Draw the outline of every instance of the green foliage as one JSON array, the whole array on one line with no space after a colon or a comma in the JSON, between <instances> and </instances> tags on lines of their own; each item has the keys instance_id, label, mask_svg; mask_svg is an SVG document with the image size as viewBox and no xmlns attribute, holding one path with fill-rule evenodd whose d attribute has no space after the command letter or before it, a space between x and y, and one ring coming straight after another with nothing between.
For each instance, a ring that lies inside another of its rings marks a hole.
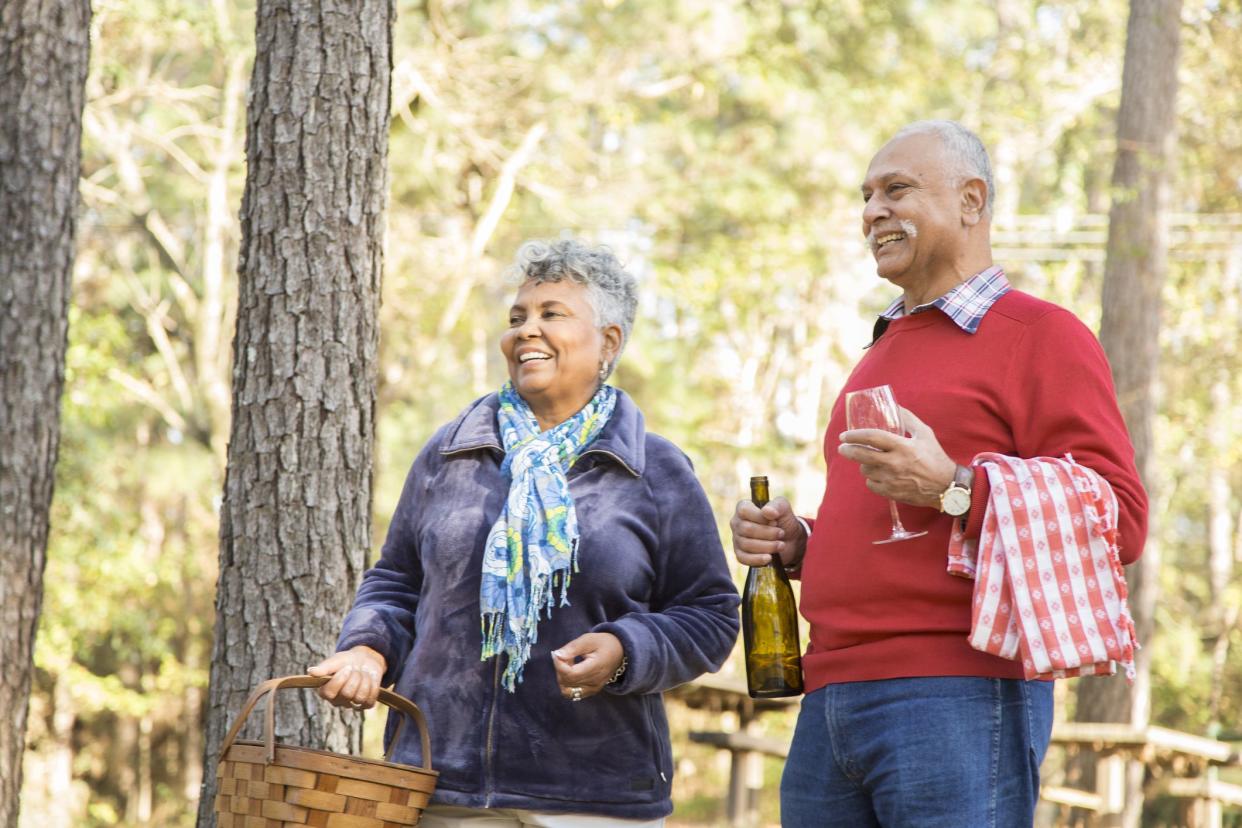
<instances>
[{"instance_id":1,"label":"green foliage","mask_svg":"<svg viewBox=\"0 0 1242 828\"><path fill-rule=\"evenodd\" d=\"M511 288L500 275L521 240L572 232L613 245L641 279L640 319L614 380L642 405L650 427L686 449L724 523L751 472L763 472L806 513L822 491L822 429L831 403L892 290L877 280L859 237L859 183L871 153L895 128L918 117L957 117L976 127L995 152L998 226L1023 213L1077 215L1107 211L1126 11L1121 0L1034 2L603 0L564 2L401 0L395 38L389 220L382 321L375 527L382 536L410 462L432 431L506 376L497 345ZM189 824L201 750L196 734L210 654L218 512L229 411L229 362L241 183L245 85L253 43L253 3L227 0L96 0L84 147L82 215L58 477L22 824ZM1154 679L1155 721L1198 733L1229 728L1240 716L1239 577L1214 591L1207 571L1213 526L1230 515L1235 553L1242 486L1238 365L1239 273L1202 257L1176 263L1167 289L1158 447L1163 478L1154 513L1166 564ZM1232 89L1242 53L1242 15L1236 0L1188 0L1185 12L1181 147L1173 204L1179 211L1242 211L1242 119ZM1016 281L1097 321L1100 267L1075 259L1012 263ZM718 821L723 775L712 752L679 741L678 818ZM60 779L56 756L72 754L72 779Z\"/></svg>"}]
</instances>

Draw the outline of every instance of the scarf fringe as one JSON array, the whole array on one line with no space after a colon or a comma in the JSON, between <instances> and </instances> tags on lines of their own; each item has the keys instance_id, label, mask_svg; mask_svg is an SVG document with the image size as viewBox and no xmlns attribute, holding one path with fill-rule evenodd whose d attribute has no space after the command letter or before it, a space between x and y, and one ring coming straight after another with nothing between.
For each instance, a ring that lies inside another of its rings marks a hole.
<instances>
[{"instance_id":1,"label":"scarf fringe","mask_svg":"<svg viewBox=\"0 0 1242 828\"><path fill-rule=\"evenodd\" d=\"M527 634L523 635L509 628L510 614L507 608L482 613L481 622L482 647L480 661L505 653L508 657L506 667L502 677L502 684L511 693L523 679L523 667L528 660L532 646L538 642L538 621L543 618L551 619L555 607L558 603L554 598L559 577L559 606L570 606L567 594L571 574L568 568L555 570L547 578L533 579L528 614L523 627Z\"/></svg>"}]
</instances>

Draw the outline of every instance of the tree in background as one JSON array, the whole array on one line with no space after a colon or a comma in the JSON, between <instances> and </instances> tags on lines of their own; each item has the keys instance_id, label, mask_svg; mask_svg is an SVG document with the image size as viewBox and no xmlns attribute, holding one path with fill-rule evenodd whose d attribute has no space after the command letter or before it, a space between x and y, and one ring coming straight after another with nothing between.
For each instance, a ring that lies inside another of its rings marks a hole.
<instances>
[{"instance_id":1,"label":"tree in background","mask_svg":"<svg viewBox=\"0 0 1242 828\"><path fill-rule=\"evenodd\" d=\"M1136 450L1136 462L1153 503L1160 497L1154 430L1159 370L1162 293L1167 274L1170 172L1175 160L1176 100L1182 0L1131 0L1116 138L1107 252L1103 284L1100 340L1109 357L1120 404ZM1145 647L1136 654L1137 680L1131 687L1117 677L1107 681L1084 680L1078 685L1077 721L1126 722L1144 728L1151 719L1151 650ZM1149 642L1153 637L1161 558L1157 526L1151 525L1145 553L1128 571L1130 602L1140 642ZM1130 768L1125 809L1121 822L1126 828L1138 828L1143 811L1143 764L1134 761ZM1151 509L1152 523L1158 520L1162 510Z\"/></svg>"},{"instance_id":2,"label":"tree in background","mask_svg":"<svg viewBox=\"0 0 1242 828\"><path fill-rule=\"evenodd\" d=\"M247 176L243 200L238 313L234 342L233 405L220 531L220 560L199 826L215 826L213 768L223 734L251 689L271 676L298 673L333 650L341 619L362 572L370 542L371 487L390 90L393 0L346 4L325 0L261 0L257 6L256 52L247 117ZM361 742L360 716L337 712L325 716L319 700L291 694L277 714L277 736L302 744L356 752Z\"/></svg>"},{"instance_id":3,"label":"tree in background","mask_svg":"<svg viewBox=\"0 0 1242 828\"><path fill-rule=\"evenodd\" d=\"M1106 224L1107 210L1125 32L1124 0L952 0L928 14L925 0L824 1L730 0L399 1L394 53L390 228L385 260L373 545L382 535L411 459L434 428L505 377L495 344L509 295L498 274L521 239L573 230L614 245L643 279L640 321L616 381L642 404L651 428L684 446L719 512L727 515L754 463L780 481L805 480L799 501L816 502L822 479L822 416L871 329L865 318L891 299L859 241L857 179L877 143L912 117L962 117L996 151L998 257L1018 285L1065 305L1098 326ZM254 47L254 0L95 0L83 145L82 198L55 500L27 741L22 826L190 825L197 805L230 396L229 339L233 336L247 80ZM1190 242L1207 255L1242 207L1242 111L1228 94L1242 66L1242 11L1236 1L1185 0L1174 209L1203 215L1176 217L1167 287L1156 447L1165 479L1157 529L1165 558L1157 637L1144 641L1153 660L1153 722L1209 735L1242 719L1242 628L1212 625L1212 607L1242 607L1242 570L1208 584L1208 526L1228 557L1242 546L1237 519L1242 489L1241 269L1226 258L1187 258L1187 220L1198 223ZM719 824L722 772L709 749L681 741L674 796L678 821ZM1176 803L1164 797L1146 808L1174 822ZM716 727L673 714L675 729ZM774 716L768 736L785 736ZM1002 248L1032 248L1021 259Z\"/></svg>"},{"instance_id":4,"label":"tree in background","mask_svg":"<svg viewBox=\"0 0 1242 828\"><path fill-rule=\"evenodd\" d=\"M15 825L17 819L35 636L41 611L51 502L59 441L60 399L63 385L71 278L75 250L84 89L89 59L89 0L17 0L0 5L0 479L0 706L6 723L0 727L0 825Z\"/></svg>"}]
</instances>

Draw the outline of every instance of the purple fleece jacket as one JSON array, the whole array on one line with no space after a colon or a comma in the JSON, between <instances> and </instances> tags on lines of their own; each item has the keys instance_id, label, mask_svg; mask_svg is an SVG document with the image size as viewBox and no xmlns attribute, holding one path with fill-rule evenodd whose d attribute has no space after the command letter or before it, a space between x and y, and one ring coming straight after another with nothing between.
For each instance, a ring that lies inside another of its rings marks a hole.
<instances>
[{"instance_id":1,"label":"purple fleece jacket","mask_svg":"<svg viewBox=\"0 0 1242 828\"><path fill-rule=\"evenodd\" d=\"M496 419L497 395L482 397L431 438L410 470L379 561L364 577L337 644L340 651L363 643L384 654L388 667L383 683L415 701L428 717L434 767L441 775L433 801L451 805L584 813L648 820L671 813L672 755L661 692L719 668L731 650L739 628L737 596L710 507L687 457L669 441L645 431L642 412L620 391L613 417L568 474L580 526L579 567L568 588L570 604L541 621L522 682L511 695L500 686L503 657L481 661L479 597L482 552L488 531L500 513L510 483L500 472L503 455ZM614 633L622 642L629 663L622 680L578 704L560 697L550 651L590 631ZM419 765L422 755L413 727L406 727L392 757L396 761Z\"/></svg>"}]
</instances>

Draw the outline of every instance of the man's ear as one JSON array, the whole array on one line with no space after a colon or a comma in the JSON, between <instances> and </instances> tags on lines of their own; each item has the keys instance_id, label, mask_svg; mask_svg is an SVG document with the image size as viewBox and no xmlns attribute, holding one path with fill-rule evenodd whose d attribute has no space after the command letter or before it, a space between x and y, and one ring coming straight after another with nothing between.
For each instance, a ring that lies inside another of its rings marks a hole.
<instances>
[{"instance_id":1,"label":"man's ear","mask_svg":"<svg viewBox=\"0 0 1242 828\"><path fill-rule=\"evenodd\" d=\"M987 205L988 192L986 183L981 178L970 178L965 181L961 188L962 223L967 226L974 226L981 220Z\"/></svg>"}]
</instances>

